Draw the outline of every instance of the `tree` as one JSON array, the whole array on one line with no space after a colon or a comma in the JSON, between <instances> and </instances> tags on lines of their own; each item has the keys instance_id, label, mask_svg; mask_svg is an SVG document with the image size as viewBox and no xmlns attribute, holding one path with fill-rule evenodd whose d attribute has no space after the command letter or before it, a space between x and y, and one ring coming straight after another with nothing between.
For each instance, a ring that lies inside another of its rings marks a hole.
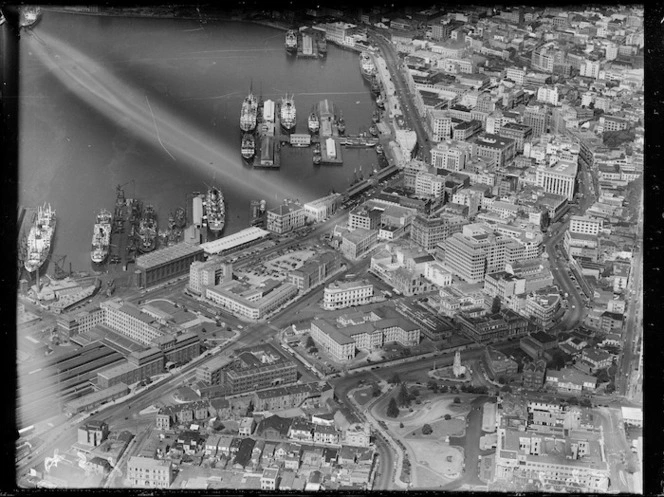
<instances>
[{"instance_id":1,"label":"tree","mask_svg":"<svg viewBox=\"0 0 664 497\"><path fill-rule=\"evenodd\" d=\"M504 385L506 382L506 380L504 376L500 376L498 379L498 382L502 385Z\"/></svg>"},{"instance_id":2,"label":"tree","mask_svg":"<svg viewBox=\"0 0 664 497\"><path fill-rule=\"evenodd\" d=\"M592 402L587 398L582 398L579 403L581 406L590 408L591 406L592 408Z\"/></svg>"},{"instance_id":3,"label":"tree","mask_svg":"<svg viewBox=\"0 0 664 497\"><path fill-rule=\"evenodd\" d=\"M449 420L451 419L451 415L449 414L445 414L444 418L445 420Z\"/></svg>"},{"instance_id":4,"label":"tree","mask_svg":"<svg viewBox=\"0 0 664 497\"><path fill-rule=\"evenodd\" d=\"M462 400L458 397L454 397L453 401L455 404L459 404L461 401Z\"/></svg>"},{"instance_id":5,"label":"tree","mask_svg":"<svg viewBox=\"0 0 664 497\"><path fill-rule=\"evenodd\" d=\"M401 382L400 378L397 372L391 378L389 381L389 383L394 384L400 384Z\"/></svg>"},{"instance_id":6,"label":"tree","mask_svg":"<svg viewBox=\"0 0 664 497\"><path fill-rule=\"evenodd\" d=\"M403 422L400 422L399 426L400 428L404 428L404 426Z\"/></svg>"},{"instance_id":7,"label":"tree","mask_svg":"<svg viewBox=\"0 0 664 497\"><path fill-rule=\"evenodd\" d=\"M406 385L402 383L399 390L397 397L397 403L399 407L410 407L411 398Z\"/></svg>"},{"instance_id":8,"label":"tree","mask_svg":"<svg viewBox=\"0 0 664 497\"><path fill-rule=\"evenodd\" d=\"M496 314L500 312L501 306L501 301L500 297L497 295L493 298L491 309L491 314Z\"/></svg>"},{"instance_id":9,"label":"tree","mask_svg":"<svg viewBox=\"0 0 664 497\"><path fill-rule=\"evenodd\" d=\"M424 435L428 435L432 433L433 431L432 427L428 424L425 424L422 429L422 432Z\"/></svg>"},{"instance_id":10,"label":"tree","mask_svg":"<svg viewBox=\"0 0 664 497\"><path fill-rule=\"evenodd\" d=\"M597 379L599 383L605 383L609 381L609 375L607 369L603 369L599 371L597 375Z\"/></svg>"},{"instance_id":11,"label":"tree","mask_svg":"<svg viewBox=\"0 0 664 497\"><path fill-rule=\"evenodd\" d=\"M420 393L419 389L415 388L412 388L410 391L410 396L411 398L415 398L419 396L420 394Z\"/></svg>"},{"instance_id":12,"label":"tree","mask_svg":"<svg viewBox=\"0 0 664 497\"><path fill-rule=\"evenodd\" d=\"M427 382L427 388L431 390L435 393L437 393L439 389L438 384L435 380L431 379Z\"/></svg>"},{"instance_id":13,"label":"tree","mask_svg":"<svg viewBox=\"0 0 664 497\"><path fill-rule=\"evenodd\" d=\"M615 385L613 382L611 382L606 386L605 391L608 395L612 393L616 390Z\"/></svg>"},{"instance_id":14,"label":"tree","mask_svg":"<svg viewBox=\"0 0 664 497\"><path fill-rule=\"evenodd\" d=\"M577 405L579 404L579 400L575 397L572 397L568 399L568 404L571 405Z\"/></svg>"},{"instance_id":15,"label":"tree","mask_svg":"<svg viewBox=\"0 0 664 497\"><path fill-rule=\"evenodd\" d=\"M381 390L378 384L373 384L372 389L372 395L373 397L377 397L380 396L381 392Z\"/></svg>"},{"instance_id":16,"label":"tree","mask_svg":"<svg viewBox=\"0 0 664 497\"><path fill-rule=\"evenodd\" d=\"M388 417L394 418L398 417L399 413L399 409L397 405L396 401L393 396L390 400L386 413Z\"/></svg>"},{"instance_id":17,"label":"tree","mask_svg":"<svg viewBox=\"0 0 664 497\"><path fill-rule=\"evenodd\" d=\"M502 392L511 393L512 391L511 387L508 385L504 385L501 389Z\"/></svg>"},{"instance_id":18,"label":"tree","mask_svg":"<svg viewBox=\"0 0 664 497\"><path fill-rule=\"evenodd\" d=\"M305 344L307 348L311 348L315 347L315 343L312 337L310 336L308 336Z\"/></svg>"}]
</instances>

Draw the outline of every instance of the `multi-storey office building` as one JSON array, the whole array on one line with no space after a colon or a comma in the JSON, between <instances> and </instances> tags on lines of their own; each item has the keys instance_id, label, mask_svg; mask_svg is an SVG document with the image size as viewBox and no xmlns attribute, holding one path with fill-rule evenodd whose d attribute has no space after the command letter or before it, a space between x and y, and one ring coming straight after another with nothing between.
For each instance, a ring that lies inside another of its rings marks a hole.
<instances>
[{"instance_id":1,"label":"multi-storey office building","mask_svg":"<svg viewBox=\"0 0 664 497\"><path fill-rule=\"evenodd\" d=\"M364 305L370 303L374 295L374 288L372 284L365 280L360 280L356 281L335 282L325 288L323 300L323 308L327 310L334 310L359 305Z\"/></svg>"},{"instance_id":2,"label":"multi-storey office building","mask_svg":"<svg viewBox=\"0 0 664 497\"><path fill-rule=\"evenodd\" d=\"M529 325L528 320L510 309L502 309L498 314L473 317L464 310L457 315L456 320L460 327L461 332L473 340L479 343L494 343L498 341L509 339L526 335L528 331Z\"/></svg>"},{"instance_id":3,"label":"multi-storey office building","mask_svg":"<svg viewBox=\"0 0 664 497\"><path fill-rule=\"evenodd\" d=\"M233 276L232 263L214 258L204 262L200 261L193 262L190 267L189 278L189 282L188 286L190 290L200 295L204 292L205 287L214 286L222 282L226 282L231 281Z\"/></svg>"},{"instance_id":4,"label":"multi-storey office building","mask_svg":"<svg viewBox=\"0 0 664 497\"><path fill-rule=\"evenodd\" d=\"M576 179L578 168L578 164L574 162L565 160L560 160L550 166L543 165L537 168L536 173L536 185L542 187L545 192L565 196L570 202L574 197Z\"/></svg>"},{"instance_id":5,"label":"multi-storey office building","mask_svg":"<svg viewBox=\"0 0 664 497\"><path fill-rule=\"evenodd\" d=\"M526 125L515 123L507 123L501 127L497 134L502 137L515 140L516 145L515 149L517 153L522 153L524 149L524 144L532 139L533 131L531 127Z\"/></svg>"},{"instance_id":6,"label":"multi-storey office building","mask_svg":"<svg viewBox=\"0 0 664 497\"><path fill-rule=\"evenodd\" d=\"M340 265L338 255L334 253L328 252L319 256L312 260L307 261L301 268L289 272L288 277L288 282L295 286L300 290L307 290L314 287L323 282L339 269Z\"/></svg>"},{"instance_id":7,"label":"multi-storey office building","mask_svg":"<svg viewBox=\"0 0 664 497\"><path fill-rule=\"evenodd\" d=\"M527 106L523 115L523 124L532 128L533 132L533 137L539 136L548 132L548 130L550 119L550 115L549 108L545 106Z\"/></svg>"},{"instance_id":8,"label":"multi-storey office building","mask_svg":"<svg viewBox=\"0 0 664 497\"><path fill-rule=\"evenodd\" d=\"M294 285L273 280L267 280L264 287L254 288L237 281L233 281L215 286L206 288L205 293L206 298L237 316L246 317L253 320L258 320L281 306L297 295L298 288Z\"/></svg>"},{"instance_id":9,"label":"multi-storey office building","mask_svg":"<svg viewBox=\"0 0 664 497\"><path fill-rule=\"evenodd\" d=\"M516 154L516 141L513 139L487 133L482 133L477 137L473 143L473 155L487 158L493 161L497 166L502 167L506 165L513 159Z\"/></svg>"},{"instance_id":10,"label":"multi-storey office building","mask_svg":"<svg viewBox=\"0 0 664 497\"><path fill-rule=\"evenodd\" d=\"M282 234L298 228L304 226L306 219L306 212L304 207L297 203L289 201L273 209L268 210L267 217L267 229L273 233Z\"/></svg>"},{"instance_id":11,"label":"multi-storey office building","mask_svg":"<svg viewBox=\"0 0 664 497\"><path fill-rule=\"evenodd\" d=\"M463 227L462 233L456 233L445 240L444 245L445 258L444 265L446 269L470 283L476 283L483 282L487 272L494 272L504 269L506 263L515 260L511 250L519 244L509 236L497 234L487 227L479 224L471 224Z\"/></svg>"},{"instance_id":12,"label":"multi-storey office building","mask_svg":"<svg viewBox=\"0 0 664 497\"><path fill-rule=\"evenodd\" d=\"M422 213L418 213L411 225L411 239L425 250L430 251L435 250L437 244L443 242L450 236L455 233L460 233L467 220L461 216L445 214L437 216L428 216Z\"/></svg>"}]
</instances>

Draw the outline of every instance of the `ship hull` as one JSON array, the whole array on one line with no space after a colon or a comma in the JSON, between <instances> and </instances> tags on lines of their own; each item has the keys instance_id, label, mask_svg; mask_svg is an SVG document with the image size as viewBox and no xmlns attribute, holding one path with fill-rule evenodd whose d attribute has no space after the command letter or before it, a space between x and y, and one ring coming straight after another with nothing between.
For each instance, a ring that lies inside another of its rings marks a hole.
<instances>
[{"instance_id":1,"label":"ship hull","mask_svg":"<svg viewBox=\"0 0 664 497\"><path fill-rule=\"evenodd\" d=\"M56 224L55 212L50 210L50 206L45 205L43 209L39 209L37 216L27 238L27 244L26 257L24 262L24 266L27 271L31 273L38 270L42 267L48 258L52 248Z\"/></svg>"}]
</instances>

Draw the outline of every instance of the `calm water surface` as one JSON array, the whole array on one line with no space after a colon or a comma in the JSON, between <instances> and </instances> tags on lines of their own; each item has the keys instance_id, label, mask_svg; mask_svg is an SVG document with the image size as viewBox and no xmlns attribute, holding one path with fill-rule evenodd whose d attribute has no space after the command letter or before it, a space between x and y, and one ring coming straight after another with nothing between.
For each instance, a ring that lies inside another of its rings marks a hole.
<instances>
[{"instance_id":1,"label":"calm water surface","mask_svg":"<svg viewBox=\"0 0 664 497\"><path fill-rule=\"evenodd\" d=\"M95 215L101 208L113 209L116 184L124 185L126 195L154 204L163 228L169 212L184 204L189 193L206 189L206 184L218 183L225 195L228 213L225 234L231 234L249 226L249 200L265 198L271 208L286 197L308 201L328 193L331 189L344 190L362 165L365 174L377 164L374 150L344 150L344 166L312 166L310 150L284 150L279 171L255 170L243 163L240 153L239 117L241 104L250 86L265 99L277 100L287 92L294 93L298 115L297 132L307 132L307 117L314 104L327 97L343 112L349 134L368 130L374 105L368 87L360 75L357 54L329 45L327 60L289 59L284 50L284 31L245 23L222 22L206 24L203 29L195 21L98 17L45 12L39 24L21 38L20 69L21 82L19 172L19 204L31 207L49 201L59 216L53 253L66 256L76 270L90 270L90 241Z\"/></svg>"}]
</instances>

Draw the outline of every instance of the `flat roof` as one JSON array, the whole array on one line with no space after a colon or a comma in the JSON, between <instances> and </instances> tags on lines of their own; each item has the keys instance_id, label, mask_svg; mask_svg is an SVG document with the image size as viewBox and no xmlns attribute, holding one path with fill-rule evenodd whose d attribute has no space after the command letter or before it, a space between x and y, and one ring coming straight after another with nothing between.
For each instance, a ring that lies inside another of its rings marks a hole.
<instances>
[{"instance_id":1,"label":"flat roof","mask_svg":"<svg viewBox=\"0 0 664 497\"><path fill-rule=\"evenodd\" d=\"M253 241L266 237L269 233L268 231L255 227L251 227L234 234L223 237L217 240L201 244L200 248L209 254L219 253L247 243Z\"/></svg>"},{"instance_id":2,"label":"flat roof","mask_svg":"<svg viewBox=\"0 0 664 497\"><path fill-rule=\"evenodd\" d=\"M88 394L70 401L64 404L69 407L81 407L104 400L111 397L124 392L128 392L128 386L124 383L121 382L108 388Z\"/></svg>"},{"instance_id":3,"label":"flat roof","mask_svg":"<svg viewBox=\"0 0 664 497\"><path fill-rule=\"evenodd\" d=\"M181 242L176 244L168 246L140 256L136 258L136 266L143 269L148 269L159 266L180 258L203 252L201 246L193 245L186 242Z\"/></svg>"}]
</instances>

